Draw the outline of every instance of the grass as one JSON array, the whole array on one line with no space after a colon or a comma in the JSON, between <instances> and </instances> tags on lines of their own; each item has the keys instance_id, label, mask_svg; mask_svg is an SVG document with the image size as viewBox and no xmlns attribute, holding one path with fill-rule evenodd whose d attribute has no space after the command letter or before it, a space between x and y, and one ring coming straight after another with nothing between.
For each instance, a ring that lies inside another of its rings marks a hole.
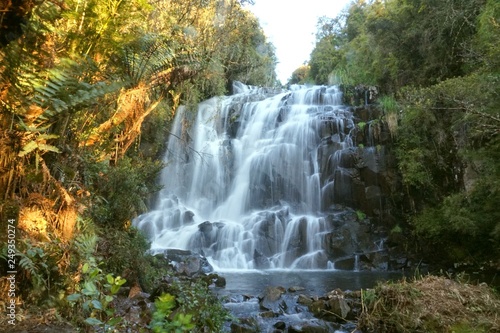
<instances>
[{"instance_id":1,"label":"grass","mask_svg":"<svg viewBox=\"0 0 500 333\"><path fill-rule=\"evenodd\" d=\"M435 276L428 276L409 282L405 280L394 283L379 284L364 301L363 311L359 319L358 327L364 332L411 333L420 332L457 333L500 332L500 297L490 288L485 284L473 285Z\"/></svg>"}]
</instances>

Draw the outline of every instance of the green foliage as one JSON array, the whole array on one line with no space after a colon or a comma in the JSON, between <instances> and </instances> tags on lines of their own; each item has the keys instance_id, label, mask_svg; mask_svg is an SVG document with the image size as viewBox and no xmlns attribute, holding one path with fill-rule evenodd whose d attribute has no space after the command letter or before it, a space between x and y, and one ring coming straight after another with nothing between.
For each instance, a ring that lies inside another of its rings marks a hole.
<instances>
[{"instance_id":1,"label":"green foliage","mask_svg":"<svg viewBox=\"0 0 500 333\"><path fill-rule=\"evenodd\" d=\"M99 235L97 256L107 259L100 266L105 271L117 275L125 276L129 281L144 281L146 286L151 284L144 275L149 272L151 263L149 259L150 255L145 254L150 245L144 236L137 229L130 227L125 230L109 227L104 227L98 231ZM160 272L158 276L153 276L156 278L161 278ZM146 290L150 292L151 288Z\"/></svg>"},{"instance_id":2,"label":"green foliage","mask_svg":"<svg viewBox=\"0 0 500 333\"><path fill-rule=\"evenodd\" d=\"M362 289L361 292L361 297L363 309L371 305L376 301L377 297L377 296L374 289Z\"/></svg>"},{"instance_id":3,"label":"green foliage","mask_svg":"<svg viewBox=\"0 0 500 333\"><path fill-rule=\"evenodd\" d=\"M396 225L391 229L390 233L393 234L398 234L402 233L403 230L400 225Z\"/></svg>"},{"instance_id":4,"label":"green foliage","mask_svg":"<svg viewBox=\"0 0 500 333\"><path fill-rule=\"evenodd\" d=\"M153 318L150 326L153 332L158 333L175 333L190 332L195 326L192 320L192 314L185 314L177 312L172 319L168 319L176 305L175 296L165 293L158 297L155 303L156 310L153 314Z\"/></svg>"},{"instance_id":5,"label":"green foliage","mask_svg":"<svg viewBox=\"0 0 500 333\"><path fill-rule=\"evenodd\" d=\"M309 66L303 65L296 69L292 74L291 78L289 79L288 84L306 84L309 76L310 68Z\"/></svg>"},{"instance_id":6,"label":"green foliage","mask_svg":"<svg viewBox=\"0 0 500 333\"><path fill-rule=\"evenodd\" d=\"M462 78L450 79L428 88L411 91L406 99L399 99L404 108L399 121L397 144L398 163L403 179L418 207L419 214L412 219L417 237L422 243L423 250L431 248L442 253L441 258L450 261L461 261L472 262L482 260L499 253L498 240L498 209L495 203L499 199L497 194L500 186L497 180L499 175L498 152L498 133L500 133L500 120L497 113L498 99L494 91L498 85L497 75L493 73L487 74L475 73ZM428 253L431 258L437 258Z\"/></svg>"},{"instance_id":7,"label":"green foliage","mask_svg":"<svg viewBox=\"0 0 500 333\"><path fill-rule=\"evenodd\" d=\"M476 35L477 50L468 56L468 61L473 65L485 66L486 71L496 73L500 72L500 61L498 55L500 52L500 47L498 41L500 38L500 24L499 20L500 14L500 4L494 0L487 0L484 9L480 14L478 18L479 23L477 37Z\"/></svg>"},{"instance_id":8,"label":"green foliage","mask_svg":"<svg viewBox=\"0 0 500 333\"><path fill-rule=\"evenodd\" d=\"M399 108L397 100L393 97L391 96L383 95L378 98L377 101L379 104L381 109L386 113L395 113L397 112Z\"/></svg>"},{"instance_id":9,"label":"green foliage","mask_svg":"<svg viewBox=\"0 0 500 333\"><path fill-rule=\"evenodd\" d=\"M106 331L113 331L116 325L120 323L122 318L118 317L114 317L115 310L111 305L122 285L127 281L119 276L115 277L111 274L104 274L102 270L97 267L95 263L95 259L91 257L88 262L84 263L81 270L84 277L80 285L76 287L76 292L67 296L66 299L72 306L75 313L78 317L82 315L81 311L83 310L84 321L87 325L100 327Z\"/></svg>"},{"instance_id":10,"label":"green foliage","mask_svg":"<svg viewBox=\"0 0 500 333\"><path fill-rule=\"evenodd\" d=\"M121 318L114 317L114 308L111 304L122 286L126 283L125 279L110 273L106 274L102 267L104 266L102 260L96 251L99 239L92 221L80 219L78 225L80 229L73 242L72 246L74 263L78 266L76 270L80 278L79 283L69 287L75 291L64 298L70 304L70 309L67 315L75 322L79 324L84 323L91 326L98 326L107 331L111 331L121 322Z\"/></svg>"},{"instance_id":11,"label":"green foliage","mask_svg":"<svg viewBox=\"0 0 500 333\"><path fill-rule=\"evenodd\" d=\"M274 47L266 39L257 19L237 1L197 0L156 1L154 6L143 0L30 1L31 12L23 18L22 35L14 41L0 46L0 130L8 139L0 142L2 168L9 171L0 177L0 189L6 189L5 198L20 203L21 208L39 204L34 198L48 199L39 205L45 216L54 217L53 229L62 228L65 223L55 217L69 207L83 214L76 222L75 238L61 241L49 234L50 239L28 241L24 234L19 240L19 284L23 300L61 306L60 310L69 318L108 330L118 327L111 304L124 280L121 276L134 283L139 282L151 291L169 270L144 253L148 245L142 235L130 227L130 221L145 210L151 194L158 190L156 178L163 165L155 160L162 151L168 125L180 103L194 104L202 99L225 93L233 79L256 85L274 85L276 80ZM175 329L189 330L194 322L199 327L212 327L215 333L222 328L222 309L206 287L192 290L187 287L176 300L185 315L172 315ZM64 299L67 290L75 290L73 294ZM73 311L67 312L67 302L71 303Z\"/></svg>"},{"instance_id":12,"label":"green foliage","mask_svg":"<svg viewBox=\"0 0 500 333\"><path fill-rule=\"evenodd\" d=\"M356 210L356 214L358 221L364 221L362 220L366 219L366 214L363 212L359 210Z\"/></svg>"},{"instance_id":13,"label":"green foliage","mask_svg":"<svg viewBox=\"0 0 500 333\"><path fill-rule=\"evenodd\" d=\"M121 228L133 218L147 210L146 199L160 188L156 183L156 178L162 167L161 162L157 161L133 159L127 157L120 160L116 166L110 166L109 163L100 162L89 165L88 172L87 183L93 191L94 199L93 197L94 205L90 212L93 220L101 224Z\"/></svg>"},{"instance_id":14,"label":"green foliage","mask_svg":"<svg viewBox=\"0 0 500 333\"><path fill-rule=\"evenodd\" d=\"M310 71L307 75L317 84L330 84L330 75L340 60L340 55L338 49L338 43L334 35L329 36L326 36L318 41L310 56L309 67L310 65Z\"/></svg>"},{"instance_id":15,"label":"green foliage","mask_svg":"<svg viewBox=\"0 0 500 333\"><path fill-rule=\"evenodd\" d=\"M390 0L382 2L376 1L367 3L363 1L353 2L345 13L339 18L331 20L329 24L333 27L326 34L323 24L318 44L311 56L312 73L333 72L336 76L348 80L342 84L362 84L377 85L381 87L382 92L392 92L405 85L427 85L436 83L447 78L463 74L464 59L461 55L467 52L476 32L476 19L484 5L482 1L433 1L429 0L417 1ZM335 40L334 47L329 49L325 48L328 40ZM325 58L329 61L319 61ZM323 80L323 75L317 78Z\"/></svg>"},{"instance_id":16,"label":"green foliage","mask_svg":"<svg viewBox=\"0 0 500 333\"><path fill-rule=\"evenodd\" d=\"M444 262L470 261L486 261L499 255L498 245L500 230L497 205L500 186L498 182L500 120L498 91L500 86L499 27L500 4L493 0L456 1L448 0L440 1L424 0L418 1L389 0L385 1L353 1L344 13L333 19L321 18L318 25L317 42L310 59L311 77L319 83L325 83L325 76L318 73L331 73L339 84L375 84L383 95L377 101L394 141L394 151L403 188L398 204L407 209L402 217L406 229L408 220L422 251L431 262L441 257Z\"/></svg>"},{"instance_id":17,"label":"green foliage","mask_svg":"<svg viewBox=\"0 0 500 333\"><path fill-rule=\"evenodd\" d=\"M466 322L462 322L464 323L460 323L453 325L450 329L451 331L455 333L484 333L486 332L485 328L476 326Z\"/></svg>"},{"instance_id":18,"label":"green foliage","mask_svg":"<svg viewBox=\"0 0 500 333\"><path fill-rule=\"evenodd\" d=\"M166 292L172 295L176 295L176 312L182 314L191 315L191 321L195 327L191 332L218 332L222 331L223 326L228 317L228 312L209 288L204 280L194 280L190 281L181 281L175 282L168 286Z\"/></svg>"},{"instance_id":19,"label":"green foliage","mask_svg":"<svg viewBox=\"0 0 500 333\"><path fill-rule=\"evenodd\" d=\"M18 284L20 292L19 296L26 300L35 304L53 306L58 302L59 294L63 293L65 287L68 282L63 263L58 266L66 248L66 246L55 237L51 242L40 242L26 238L20 239L16 244L15 264L18 272L16 276L16 283ZM1 247L0 259L5 260L13 258L8 255L7 244Z\"/></svg>"}]
</instances>

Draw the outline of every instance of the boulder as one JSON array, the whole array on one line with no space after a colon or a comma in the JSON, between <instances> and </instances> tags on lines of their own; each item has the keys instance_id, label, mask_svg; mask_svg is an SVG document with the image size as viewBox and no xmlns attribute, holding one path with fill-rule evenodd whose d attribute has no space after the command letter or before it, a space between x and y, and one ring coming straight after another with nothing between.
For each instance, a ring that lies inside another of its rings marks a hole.
<instances>
[{"instance_id":1,"label":"boulder","mask_svg":"<svg viewBox=\"0 0 500 333\"><path fill-rule=\"evenodd\" d=\"M270 286L265 289L263 294L259 296L259 305L261 310L270 310L276 313L283 312L283 301L281 297L286 291L286 289L280 286Z\"/></svg>"},{"instance_id":2,"label":"boulder","mask_svg":"<svg viewBox=\"0 0 500 333\"><path fill-rule=\"evenodd\" d=\"M292 325L291 325L288 330L289 333L326 333L331 332L330 328L328 326L324 325L320 325L319 323L313 322L308 322L304 323Z\"/></svg>"},{"instance_id":3,"label":"boulder","mask_svg":"<svg viewBox=\"0 0 500 333\"><path fill-rule=\"evenodd\" d=\"M298 296L297 303L300 304L308 306L312 304L313 303L313 299L311 297L301 294Z\"/></svg>"},{"instance_id":4,"label":"boulder","mask_svg":"<svg viewBox=\"0 0 500 333\"><path fill-rule=\"evenodd\" d=\"M230 324L231 333L255 333L260 332L260 330L255 319L253 318L241 318L238 322L234 322Z\"/></svg>"},{"instance_id":5,"label":"boulder","mask_svg":"<svg viewBox=\"0 0 500 333\"><path fill-rule=\"evenodd\" d=\"M346 300L341 296L337 296L332 298L327 301L327 307L329 312L333 313L336 318L335 319L339 320L347 318L351 310Z\"/></svg>"},{"instance_id":6,"label":"boulder","mask_svg":"<svg viewBox=\"0 0 500 333\"><path fill-rule=\"evenodd\" d=\"M212 272L213 268L205 257L200 254L188 250L172 249L166 249L163 254L165 259L167 259L176 271L177 273L186 275L191 276L198 274L206 274Z\"/></svg>"}]
</instances>

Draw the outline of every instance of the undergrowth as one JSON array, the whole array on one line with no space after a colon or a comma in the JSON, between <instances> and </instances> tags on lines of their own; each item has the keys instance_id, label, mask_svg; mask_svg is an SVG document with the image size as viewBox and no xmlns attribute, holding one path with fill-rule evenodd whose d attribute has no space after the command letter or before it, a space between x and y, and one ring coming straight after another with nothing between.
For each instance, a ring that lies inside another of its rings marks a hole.
<instances>
[{"instance_id":1,"label":"undergrowth","mask_svg":"<svg viewBox=\"0 0 500 333\"><path fill-rule=\"evenodd\" d=\"M484 284L474 285L449 279L444 277L427 276L410 282L406 280L395 282L380 283L372 290L363 291L363 311L359 319L358 327L365 332L411 333L420 332L453 333L500 332L500 319L498 315L500 311L500 297L494 291Z\"/></svg>"}]
</instances>

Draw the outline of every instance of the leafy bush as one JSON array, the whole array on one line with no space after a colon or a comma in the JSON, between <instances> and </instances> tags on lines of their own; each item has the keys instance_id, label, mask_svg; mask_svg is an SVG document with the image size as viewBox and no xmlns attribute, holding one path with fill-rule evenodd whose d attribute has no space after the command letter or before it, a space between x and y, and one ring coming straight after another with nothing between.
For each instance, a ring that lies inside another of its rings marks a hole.
<instances>
[{"instance_id":1,"label":"leafy bush","mask_svg":"<svg viewBox=\"0 0 500 333\"><path fill-rule=\"evenodd\" d=\"M167 286L162 292L176 296L175 301L177 306L175 311L188 315L192 315L191 320L195 327L190 331L193 332L221 332L225 321L229 318L228 311L222 305L203 280L188 280L186 281L178 280Z\"/></svg>"},{"instance_id":2,"label":"leafy bush","mask_svg":"<svg viewBox=\"0 0 500 333\"><path fill-rule=\"evenodd\" d=\"M83 310L83 315L88 317L83 321L88 325L101 327L106 331L113 330L114 326L121 322L121 317L114 317L114 308L109 304L113 301L121 286L127 281L119 276L115 277L111 274L105 275L102 270L95 266L95 260L90 260L82 266L82 272L84 279L76 289L77 292L67 296L67 299L74 308L74 312L78 317L82 315L81 310Z\"/></svg>"},{"instance_id":3,"label":"leafy bush","mask_svg":"<svg viewBox=\"0 0 500 333\"><path fill-rule=\"evenodd\" d=\"M156 310L153 314L153 319L150 326L154 333L177 333L188 332L195 327L192 321L192 314L185 314L178 312L172 317L171 314L176 305L174 296L165 293L158 297L155 303Z\"/></svg>"},{"instance_id":4,"label":"leafy bush","mask_svg":"<svg viewBox=\"0 0 500 333\"><path fill-rule=\"evenodd\" d=\"M147 199L161 187L155 183L163 164L159 161L143 160L125 157L113 166L106 163L96 163L89 166L88 176L87 181L92 188L94 196L93 199L93 204L90 210L90 215L97 224L106 225L118 228L123 228L131 219L147 210Z\"/></svg>"},{"instance_id":5,"label":"leafy bush","mask_svg":"<svg viewBox=\"0 0 500 333\"><path fill-rule=\"evenodd\" d=\"M27 238L20 238L17 244L17 251L15 257L17 271L16 282L19 286L20 291L19 295L24 300L35 304L52 306L58 303L60 295L64 295L64 290L70 280L66 274L68 263L64 260L66 251L68 250L67 245L63 243L53 235L49 235L55 238L48 242L34 242ZM7 256L7 243L0 250L0 260L6 260Z\"/></svg>"},{"instance_id":6,"label":"leafy bush","mask_svg":"<svg viewBox=\"0 0 500 333\"><path fill-rule=\"evenodd\" d=\"M98 232L99 235L97 256L107 259L103 262L102 269L107 272L125 277L132 282L136 282L149 269L150 262L146 258L150 256L145 254L149 247L149 243L140 231L135 228L131 227L126 230L119 230L109 227L102 227Z\"/></svg>"}]
</instances>

